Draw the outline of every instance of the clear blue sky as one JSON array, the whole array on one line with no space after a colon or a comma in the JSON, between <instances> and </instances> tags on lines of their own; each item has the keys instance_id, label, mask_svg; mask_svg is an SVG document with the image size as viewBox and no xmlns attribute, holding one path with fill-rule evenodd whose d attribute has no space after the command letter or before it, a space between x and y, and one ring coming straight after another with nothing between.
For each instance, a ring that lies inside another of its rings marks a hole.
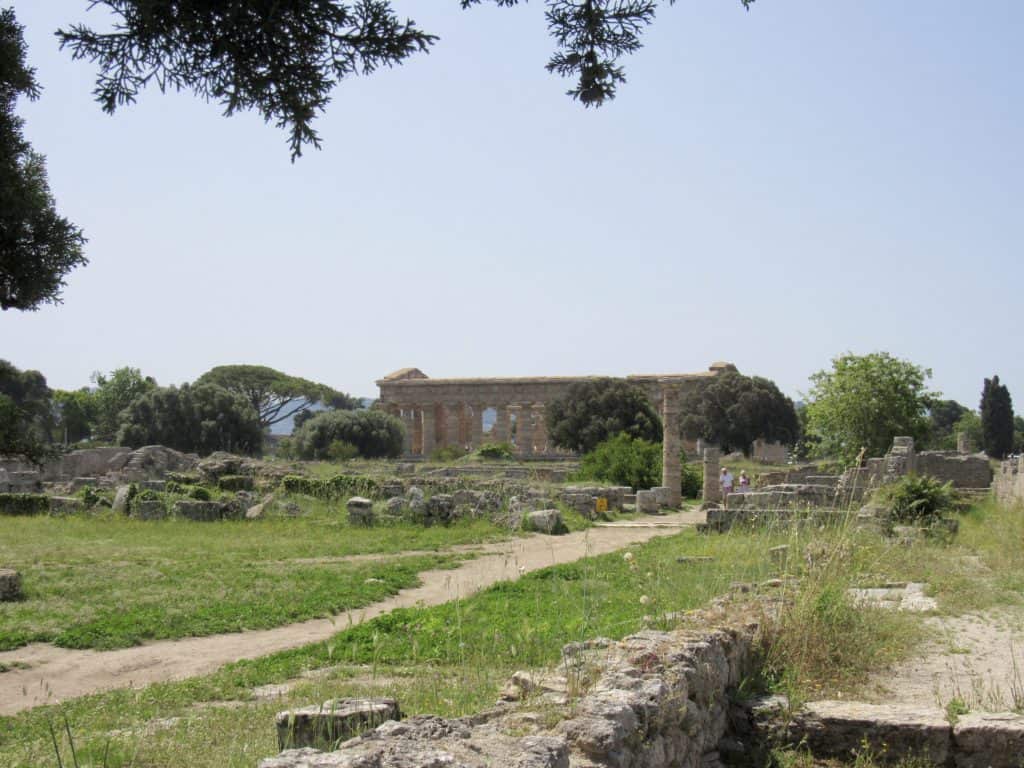
<instances>
[{"instance_id":1,"label":"clear blue sky","mask_svg":"<svg viewBox=\"0 0 1024 768\"><path fill-rule=\"evenodd\" d=\"M460 11L457 0L398 4L442 40L431 53L392 70L342 83L319 126L325 147L290 164L285 134L250 114L223 119L219 108L186 94L144 93L139 103L110 118L92 101L93 68L57 50L52 30L80 19L104 25L84 0L14 0L44 92L38 103L21 103L28 138L48 157L49 175L61 211L86 230L91 265L72 274L63 305L32 313L0 313L0 357L44 373L53 387L87 385L90 372L133 364L164 384L187 382L218 363L263 363L361 395L376 395L375 378L403 366L418 366L431 376L613 374L696 371L719 359L775 380L794 397L836 353L884 350L934 369L933 387L976 408L983 377L998 373L1024 411L1024 365L1018 297L1024 278L1024 4L1018 0L902 2L887 0L761 0L746 14L737 0L685 0L663 7L640 52L626 61L628 82L614 103L587 111L563 94L569 85L542 69L550 50L541 4Z\"/></svg>"}]
</instances>

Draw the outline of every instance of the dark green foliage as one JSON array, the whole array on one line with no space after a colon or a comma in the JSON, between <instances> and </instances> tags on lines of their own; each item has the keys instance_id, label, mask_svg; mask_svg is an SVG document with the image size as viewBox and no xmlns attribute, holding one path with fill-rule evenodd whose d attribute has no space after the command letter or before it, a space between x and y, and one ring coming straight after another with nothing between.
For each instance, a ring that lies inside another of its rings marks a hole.
<instances>
[{"instance_id":1,"label":"dark green foliage","mask_svg":"<svg viewBox=\"0 0 1024 768\"><path fill-rule=\"evenodd\" d=\"M396 457L401 454L405 430L401 420L384 412L372 410L355 411L329 411L320 413L307 421L293 435L295 452L298 457L309 460L330 458L330 444L340 440L355 446L363 458Z\"/></svg>"},{"instance_id":2,"label":"dark green foliage","mask_svg":"<svg viewBox=\"0 0 1024 768\"><path fill-rule=\"evenodd\" d=\"M110 443L115 440L121 424L121 414L138 398L156 388L157 382L151 377L144 377L138 368L123 367L106 374L95 371L91 378L96 387L91 396L94 418L93 438Z\"/></svg>"},{"instance_id":3,"label":"dark green foliage","mask_svg":"<svg viewBox=\"0 0 1024 768\"><path fill-rule=\"evenodd\" d=\"M51 393L42 374L36 371L21 371L6 360L0 360L0 456L18 458L34 463L40 463L58 454L59 450L50 444L53 421L50 405Z\"/></svg>"},{"instance_id":4,"label":"dark green foliage","mask_svg":"<svg viewBox=\"0 0 1024 768\"><path fill-rule=\"evenodd\" d=\"M337 392L328 386L290 375L265 366L247 365L226 365L216 367L205 373L197 380L196 384L214 384L236 393L245 398L258 413L261 427L265 429L291 417L304 417L295 423L304 421L313 406L319 403L329 404L334 409L351 409L355 407L355 401L343 393Z\"/></svg>"},{"instance_id":5,"label":"dark green foliage","mask_svg":"<svg viewBox=\"0 0 1024 768\"><path fill-rule=\"evenodd\" d=\"M583 456L577 478L581 479L606 481L618 485L627 485L637 489L645 489L660 486L662 477L662 448L660 443L654 443L641 439L635 439L621 433L598 445L595 449Z\"/></svg>"},{"instance_id":6,"label":"dark green foliage","mask_svg":"<svg viewBox=\"0 0 1024 768\"><path fill-rule=\"evenodd\" d=\"M0 515L35 515L48 513L50 508L49 498L41 494L13 493L0 493Z\"/></svg>"},{"instance_id":7,"label":"dark green foliage","mask_svg":"<svg viewBox=\"0 0 1024 768\"><path fill-rule=\"evenodd\" d=\"M702 497L703 485L703 469L684 463L682 465L681 494L683 498L693 499Z\"/></svg>"},{"instance_id":8,"label":"dark green foliage","mask_svg":"<svg viewBox=\"0 0 1024 768\"><path fill-rule=\"evenodd\" d=\"M466 456L466 450L459 446L450 445L438 448L433 451L430 458L434 461L441 462L451 462Z\"/></svg>"},{"instance_id":9,"label":"dark green foliage","mask_svg":"<svg viewBox=\"0 0 1024 768\"><path fill-rule=\"evenodd\" d=\"M306 495L325 500L332 500L349 497L355 495L371 497L380 494L380 484L374 478L362 476L348 475L338 475L326 480L296 475L286 475L281 482L281 488L287 492Z\"/></svg>"},{"instance_id":10,"label":"dark green foliage","mask_svg":"<svg viewBox=\"0 0 1024 768\"><path fill-rule=\"evenodd\" d=\"M112 113L122 104L132 103L144 87L154 81L160 89L190 90L202 98L220 103L228 114L255 109L269 122L288 130L293 160L306 145L321 146L311 121L326 109L332 89L346 77L400 64L416 53L427 51L438 38L417 28L412 20L399 21L389 0L223 0L216 2L193 0L93 0L113 16L113 32L101 33L80 24L57 32L62 47L69 46L75 59L85 59L100 65L95 94L104 111ZM658 0L546 0L546 22L557 47L546 67L551 72L578 80L568 94L587 106L598 106L615 96L616 88L626 80L619 60L641 47L641 33L654 19ZM516 6L519 0L492 0L501 7ZM463 9L479 4L482 0L460 0ZM739 0L747 10L754 0Z\"/></svg>"},{"instance_id":11,"label":"dark green foliage","mask_svg":"<svg viewBox=\"0 0 1024 768\"><path fill-rule=\"evenodd\" d=\"M997 375L990 379L985 378L980 406L983 446L986 453L992 458L1001 459L1012 452L1014 443L1014 417L1011 397L1006 386L1001 384Z\"/></svg>"},{"instance_id":12,"label":"dark green foliage","mask_svg":"<svg viewBox=\"0 0 1024 768\"><path fill-rule=\"evenodd\" d=\"M956 448L956 441L957 423L969 412L968 408L953 400L934 399L928 405L928 418L929 422L928 439L928 445L934 449L951 450Z\"/></svg>"},{"instance_id":13,"label":"dark green foliage","mask_svg":"<svg viewBox=\"0 0 1024 768\"><path fill-rule=\"evenodd\" d=\"M35 80L35 71L27 66L23 29L17 22L13 9L0 9L0 305L1 309L36 310L44 303L59 304L66 275L76 267L88 263L82 251L85 240L80 229L58 214L48 183L44 157L33 150L23 136L23 120L14 113L17 98L24 97L33 100L38 98L40 90Z\"/></svg>"},{"instance_id":14,"label":"dark green foliage","mask_svg":"<svg viewBox=\"0 0 1024 768\"><path fill-rule=\"evenodd\" d=\"M226 491L251 490L254 484L252 476L246 475L224 475L218 479L217 484L220 489Z\"/></svg>"},{"instance_id":15,"label":"dark green foliage","mask_svg":"<svg viewBox=\"0 0 1024 768\"><path fill-rule=\"evenodd\" d=\"M92 486L86 486L81 490L80 495L82 500L86 506L90 508L99 504L101 497Z\"/></svg>"},{"instance_id":16,"label":"dark green foliage","mask_svg":"<svg viewBox=\"0 0 1024 768\"><path fill-rule=\"evenodd\" d=\"M549 437L556 446L583 453L591 452L599 444L620 433L654 442L661 441L662 425L656 411L640 389L622 379L604 378L573 384L564 397L553 400L546 405L545 415Z\"/></svg>"},{"instance_id":17,"label":"dark green foliage","mask_svg":"<svg viewBox=\"0 0 1024 768\"><path fill-rule=\"evenodd\" d=\"M193 486L187 489L186 494L189 498L198 501L212 501L212 494L207 488L200 486Z\"/></svg>"},{"instance_id":18,"label":"dark green foliage","mask_svg":"<svg viewBox=\"0 0 1024 768\"><path fill-rule=\"evenodd\" d=\"M511 445L507 443L483 443L477 450L477 455L484 459L503 460L512 459L514 456Z\"/></svg>"},{"instance_id":19,"label":"dark green foliage","mask_svg":"<svg viewBox=\"0 0 1024 768\"><path fill-rule=\"evenodd\" d=\"M831 371L819 371L811 376L810 402L806 406L806 430L814 445L816 455L852 461L863 448L868 456L883 456L890 446L894 436L913 436L916 442L923 441L928 431L927 407L938 395L925 389L925 383L932 371L882 352L860 356L848 354L833 358Z\"/></svg>"},{"instance_id":20,"label":"dark green foliage","mask_svg":"<svg viewBox=\"0 0 1024 768\"><path fill-rule=\"evenodd\" d=\"M943 514L954 510L956 505L956 496L951 483L942 483L928 476L907 475L896 482L879 489L878 499L889 508L891 519L895 522L926 526L937 522Z\"/></svg>"},{"instance_id":21,"label":"dark green foliage","mask_svg":"<svg viewBox=\"0 0 1024 768\"><path fill-rule=\"evenodd\" d=\"M119 444L135 447L157 444L188 452L194 452L204 455L217 450L243 454L259 453L262 441L262 432L256 412L244 398L221 387L209 384L185 385L181 387L158 388L136 399L124 412L121 430L118 434Z\"/></svg>"},{"instance_id":22,"label":"dark green foliage","mask_svg":"<svg viewBox=\"0 0 1024 768\"><path fill-rule=\"evenodd\" d=\"M97 413L95 396L86 387L75 391L53 390L53 404L56 417L53 436L55 441L70 444L89 439L95 426Z\"/></svg>"},{"instance_id":23,"label":"dark green foliage","mask_svg":"<svg viewBox=\"0 0 1024 768\"><path fill-rule=\"evenodd\" d=\"M691 439L701 438L721 447L724 452L740 450L749 455L752 443L758 439L791 445L796 442L800 434L800 426L792 400L783 394L772 381L759 377L747 377L735 371L725 371L703 383L682 399L680 426L682 434Z\"/></svg>"}]
</instances>

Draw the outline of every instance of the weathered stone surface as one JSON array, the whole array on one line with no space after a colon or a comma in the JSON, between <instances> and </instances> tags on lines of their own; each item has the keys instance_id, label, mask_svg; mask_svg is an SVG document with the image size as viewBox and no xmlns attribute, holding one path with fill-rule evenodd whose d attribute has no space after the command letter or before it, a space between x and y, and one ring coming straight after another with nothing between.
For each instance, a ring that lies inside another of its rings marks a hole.
<instances>
[{"instance_id":1,"label":"weathered stone surface","mask_svg":"<svg viewBox=\"0 0 1024 768\"><path fill-rule=\"evenodd\" d=\"M551 535L567 533L568 529L563 520L560 511L556 509L546 509L533 511L526 513L523 525L524 529Z\"/></svg>"},{"instance_id":2,"label":"weathered stone surface","mask_svg":"<svg viewBox=\"0 0 1024 768\"><path fill-rule=\"evenodd\" d=\"M318 749L329 749L367 730L374 728L388 720L399 720L401 715L398 703L393 699L381 698L377 699L344 699L330 700L321 705L278 713L276 720L278 742L280 749L292 749L306 747Z\"/></svg>"},{"instance_id":3,"label":"weathered stone surface","mask_svg":"<svg viewBox=\"0 0 1024 768\"><path fill-rule=\"evenodd\" d=\"M252 459L218 451L198 462L197 467L206 482L215 484L223 475L254 475L256 468L256 462Z\"/></svg>"},{"instance_id":4,"label":"weathered stone surface","mask_svg":"<svg viewBox=\"0 0 1024 768\"><path fill-rule=\"evenodd\" d=\"M346 505L348 513L349 522L355 525L372 525L374 521L373 503L370 499L362 497L354 496L349 499Z\"/></svg>"},{"instance_id":5,"label":"weathered stone surface","mask_svg":"<svg viewBox=\"0 0 1024 768\"><path fill-rule=\"evenodd\" d=\"M381 494L384 499L389 499L404 496L405 490L403 482L398 480L391 481L387 481L381 485Z\"/></svg>"},{"instance_id":6,"label":"weathered stone surface","mask_svg":"<svg viewBox=\"0 0 1024 768\"><path fill-rule=\"evenodd\" d=\"M261 519L265 516L266 504L262 502L248 508L245 513L245 520L256 520Z\"/></svg>"},{"instance_id":7,"label":"weathered stone surface","mask_svg":"<svg viewBox=\"0 0 1024 768\"><path fill-rule=\"evenodd\" d=\"M119 513L126 514L128 513L131 490L130 486L126 485L117 486L112 506L112 511Z\"/></svg>"},{"instance_id":8,"label":"weathered stone surface","mask_svg":"<svg viewBox=\"0 0 1024 768\"><path fill-rule=\"evenodd\" d=\"M59 515L66 514L70 514L84 511L86 508L85 502L80 499L75 497L53 496L50 499L50 508L51 514Z\"/></svg>"},{"instance_id":9,"label":"weathered stone surface","mask_svg":"<svg viewBox=\"0 0 1024 768\"><path fill-rule=\"evenodd\" d=\"M406 504L404 497L394 497L388 499L385 503L385 510L387 515L393 517L399 517L405 512Z\"/></svg>"},{"instance_id":10,"label":"weathered stone surface","mask_svg":"<svg viewBox=\"0 0 1024 768\"><path fill-rule=\"evenodd\" d=\"M636 506L637 512L648 514L655 514L659 512L660 508L656 492L653 490L638 490L636 493Z\"/></svg>"},{"instance_id":11,"label":"weathered stone surface","mask_svg":"<svg viewBox=\"0 0 1024 768\"><path fill-rule=\"evenodd\" d=\"M135 502L132 506L131 517L141 520L153 520L164 519L168 517L168 513L167 508L164 502L160 500L147 500Z\"/></svg>"},{"instance_id":12,"label":"weathered stone surface","mask_svg":"<svg viewBox=\"0 0 1024 768\"><path fill-rule=\"evenodd\" d=\"M0 602L19 600L23 595L21 574L17 571L12 569L0 568Z\"/></svg>"},{"instance_id":13,"label":"weathered stone surface","mask_svg":"<svg viewBox=\"0 0 1024 768\"><path fill-rule=\"evenodd\" d=\"M924 594L927 585L920 583L897 583L869 588L852 588L847 591L855 605L874 607L891 610L915 612L924 612L937 609L938 605L935 599Z\"/></svg>"},{"instance_id":14,"label":"weathered stone surface","mask_svg":"<svg viewBox=\"0 0 1024 768\"><path fill-rule=\"evenodd\" d=\"M814 756L823 758L846 759L860 753L886 754L886 760L913 755L932 765L944 765L952 756L952 729L942 710L901 705L881 705L839 701L810 702L793 720L790 730L794 743L803 741Z\"/></svg>"},{"instance_id":15,"label":"weathered stone surface","mask_svg":"<svg viewBox=\"0 0 1024 768\"><path fill-rule=\"evenodd\" d=\"M201 522L209 522L222 520L223 514L223 506L218 502L211 501L177 500L173 506L173 511L176 516L190 520Z\"/></svg>"},{"instance_id":16,"label":"weathered stone surface","mask_svg":"<svg viewBox=\"0 0 1024 768\"><path fill-rule=\"evenodd\" d=\"M954 759L957 768L1019 768L1024 762L1024 716L1012 713L971 713L959 717L953 727Z\"/></svg>"}]
</instances>

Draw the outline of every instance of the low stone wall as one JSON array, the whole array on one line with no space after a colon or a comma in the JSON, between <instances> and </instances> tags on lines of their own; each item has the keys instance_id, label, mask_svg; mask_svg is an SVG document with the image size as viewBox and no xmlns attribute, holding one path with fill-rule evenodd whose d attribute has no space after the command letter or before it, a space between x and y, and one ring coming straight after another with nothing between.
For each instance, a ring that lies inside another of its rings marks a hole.
<instances>
[{"instance_id":1,"label":"low stone wall","mask_svg":"<svg viewBox=\"0 0 1024 768\"><path fill-rule=\"evenodd\" d=\"M729 730L730 694L751 670L756 624L747 624L700 631L642 632L618 642L603 640L571 644L563 650L561 685L546 687L530 682L530 676L517 672L506 698L523 700L502 705L480 715L454 719L420 716L399 722L390 721L365 734L340 745L335 752L321 752L308 748L289 750L259 763L260 768L406 768L410 766L434 766L535 768L604 765L620 768L709 768L720 765L718 746ZM551 728L541 725L547 719L529 710L533 703L548 713L556 706L567 716ZM587 690L569 706L569 692L582 687Z\"/></svg>"},{"instance_id":2,"label":"low stone wall","mask_svg":"<svg viewBox=\"0 0 1024 768\"><path fill-rule=\"evenodd\" d=\"M140 480L151 477L158 477L169 471L182 471L190 469L196 464L198 457L161 446L147 446L135 450L124 447L101 447L72 451L45 463L40 467L13 460L0 461L0 491L11 491L15 492L37 488L43 483L59 483L70 482L81 485L92 479L98 483L105 479L115 482L122 480Z\"/></svg>"},{"instance_id":3,"label":"low stone wall","mask_svg":"<svg viewBox=\"0 0 1024 768\"><path fill-rule=\"evenodd\" d=\"M917 474L931 476L943 482L951 482L955 488L988 488L993 481L993 472L988 459L982 454L965 455L954 452L925 451L917 454L915 464Z\"/></svg>"}]
</instances>

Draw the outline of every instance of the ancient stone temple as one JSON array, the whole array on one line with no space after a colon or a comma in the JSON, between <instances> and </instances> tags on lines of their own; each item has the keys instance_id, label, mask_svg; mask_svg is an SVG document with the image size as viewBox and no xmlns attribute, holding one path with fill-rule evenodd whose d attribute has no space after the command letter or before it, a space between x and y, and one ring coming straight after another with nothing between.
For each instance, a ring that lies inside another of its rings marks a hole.
<instances>
[{"instance_id":1,"label":"ancient stone temple","mask_svg":"<svg viewBox=\"0 0 1024 768\"><path fill-rule=\"evenodd\" d=\"M512 444L521 458L540 458L566 455L549 443L543 410L547 403L566 394L571 385L601 377L546 377L431 379L417 368L404 368L376 381L380 391L380 405L388 412L402 419L406 428L405 455L410 456L428 456L437 448L451 446L472 450L487 442ZM678 418L680 396L708 378L736 367L729 363L717 362L704 372L688 374L632 375L625 378L641 389L660 412L664 427L664 485L674 490L676 504L680 480ZM490 428L485 435L485 420Z\"/></svg>"}]
</instances>

